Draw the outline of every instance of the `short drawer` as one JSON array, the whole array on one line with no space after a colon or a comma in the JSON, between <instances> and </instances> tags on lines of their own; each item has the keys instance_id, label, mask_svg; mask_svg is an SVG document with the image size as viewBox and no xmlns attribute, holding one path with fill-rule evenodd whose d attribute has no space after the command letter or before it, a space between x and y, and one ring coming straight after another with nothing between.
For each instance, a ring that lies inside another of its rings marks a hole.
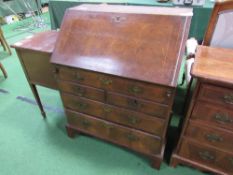
<instances>
[{"instance_id":1,"label":"short drawer","mask_svg":"<svg viewBox=\"0 0 233 175\"><path fill-rule=\"evenodd\" d=\"M182 143L180 151L180 155L188 159L204 165L218 170L228 174L232 174L233 170L233 154L230 154L226 152L223 152L219 150L213 148L198 144L198 143L190 141L186 139Z\"/></svg>"},{"instance_id":2,"label":"short drawer","mask_svg":"<svg viewBox=\"0 0 233 175\"><path fill-rule=\"evenodd\" d=\"M225 108L223 108L220 106L215 105L206 103L206 102L201 101L197 101L194 107L194 109L191 116L191 119L196 120L200 120L205 121L212 125L223 128L228 129L233 131L233 111Z\"/></svg>"},{"instance_id":3,"label":"short drawer","mask_svg":"<svg viewBox=\"0 0 233 175\"><path fill-rule=\"evenodd\" d=\"M203 84L201 87L201 89L198 98L199 99L214 103L222 105L229 108L233 110L233 89L224 88L210 85Z\"/></svg>"},{"instance_id":4,"label":"short drawer","mask_svg":"<svg viewBox=\"0 0 233 175\"><path fill-rule=\"evenodd\" d=\"M72 128L79 130L83 132L103 139L134 150L142 153L151 155L152 154L156 154L160 153L161 149L161 142L160 138L140 131L135 130L115 124L96 118L83 114L74 112L69 110L66 110L68 123Z\"/></svg>"},{"instance_id":5,"label":"short drawer","mask_svg":"<svg viewBox=\"0 0 233 175\"><path fill-rule=\"evenodd\" d=\"M128 109L135 111L144 113L150 115L162 118L167 118L170 114L170 112L168 106L166 105L161 104L152 102L153 101L148 101L136 98L131 97L129 96L125 96L120 94L108 92L107 97L107 103L113 105L114 105Z\"/></svg>"},{"instance_id":6,"label":"short drawer","mask_svg":"<svg viewBox=\"0 0 233 175\"><path fill-rule=\"evenodd\" d=\"M211 127L211 128L207 125L203 125L198 122L194 122L190 121L189 124L185 134L186 136L186 137L194 139L201 143L203 143L214 146L220 149L227 150L233 153L233 132L230 132L224 129L220 129Z\"/></svg>"},{"instance_id":7,"label":"short drawer","mask_svg":"<svg viewBox=\"0 0 233 175\"><path fill-rule=\"evenodd\" d=\"M99 89L86 86L74 83L71 83L67 81L63 81L59 80L58 83L59 87L62 92L66 92L74 94L81 97L84 97L99 101L103 102L105 101L105 97L104 90Z\"/></svg>"},{"instance_id":8,"label":"short drawer","mask_svg":"<svg viewBox=\"0 0 233 175\"><path fill-rule=\"evenodd\" d=\"M100 118L116 123L127 126L147 132L154 134L161 137L164 135L165 129L165 121L162 119L154 117L149 116L144 114L131 111L120 108L91 100L74 96L73 95L62 93L62 97L65 107L73 110Z\"/></svg>"},{"instance_id":9,"label":"short drawer","mask_svg":"<svg viewBox=\"0 0 233 175\"><path fill-rule=\"evenodd\" d=\"M58 75L59 79L72 81L77 83L86 85L111 91L121 93L128 95L142 98L165 104L170 104L173 99L174 93L175 93L173 88L166 87L138 81L131 80L114 76L83 70L64 67L60 67L58 73Z\"/></svg>"}]
</instances>

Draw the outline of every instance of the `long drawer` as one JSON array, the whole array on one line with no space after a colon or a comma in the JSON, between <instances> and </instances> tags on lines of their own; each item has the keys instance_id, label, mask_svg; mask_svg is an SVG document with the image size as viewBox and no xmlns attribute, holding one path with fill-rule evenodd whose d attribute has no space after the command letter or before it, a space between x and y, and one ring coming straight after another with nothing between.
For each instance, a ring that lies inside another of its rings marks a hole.
<instances>
[{"instance_id":1,"label":"long drawer","mask_svg":"<svg viewBox=\"0 0 233 175\"><path fill-rule=\"evenodd\" d=\"M198 143L190 141L191 140L184 139L182 143L180 151L180 155L190 160L192 160L210 167L216 169L216 168L221 171L230 174L232 174L233 170L233 154L228 154L230 153L223 152L217 149L212 148L207 146L201 145Z\"/></svg>"},{"instance_id":2,"label":"long drawer","mask_svg":"<svg viewBox=\"0 0 233 175\"><path fill-rule=\"evenodd\" d=\"M203 84L201 87L200 93L199 94L198 99L201 99L209 102L219 104L217 105L222 105L228 108L233 110L233 90L231 89L220 87L218 87L210 85Z\"/></svg>"},{"instance_id":3,"label":"long drawer","mask_svg":"<svg viewBox=\"0 0 233 175\"><path fill-rule=\"evenodd\" d=\"M158 154L160 153L162 144L160 138L150 134L135 130L115 124L83 114L75 112L70 110L66 110L68 123L70 127L76 129L85 133L90 134L95 136L109 141L129 148L142 153L151 155Z\"/></svg>"},{"instance_id":4,"label":"long drawer","mask_svg":"<svg viewBox=\"0 0 233 175\"><path fill-rule=\"evenodd\" d=\"M175 93L173 88L166 87L143 82L126 79L118 77L95 72L87 71L80 69L75 69L64 67L59 67L58 70L58 78L62 80L66 80L75 82L81 84L112 91L128 95L146 99L165 104L170 104L172 101L174 94Z\"/></svg>"},{"instance_id":5,"label":"long drawer","mask_svg":"<svg viewBox=\"0 0 233 175\"><path fill-rule=\"evenodd\" d=\"M190 121L187 129L185 133L185 136L196 140L201 143L205 143L206 144L211 145L220 149L225 150L226 150L233 153L233 132L228 131L224 129L220 129L211 127L208 127L208 125L204 125L199 122L194 122Z\"/></svg>"},{"instance_id":6,"label":"long drawer","mask_svg":"<svg viewBox=\"0 0 233 175\"><path fill-rule=\"evenodd\" d=\"M105 95L104 90L99 89L86 86L75 83L73 83L66 81L62 81L58 80L58 84L60 89L62 92L66 92L74 94L81 97L85 97L90 99L95 100L102 102L106 101L105 100Z\"/></svg>"},{"instance_id":7,"label":"long drawer","mask_svg":"<svg viewBox=\"0 0 233 175\"><path fill-rule=\"evenodd\" d=\"M108 92L107 97L107 103L132 110L154 116L162 118L166 118L171 114L167 105L160 104L149 101L144 100L127 96L126 96L119 94Z\"/></svg>"},{"instance_id":8,"label":"long drawer","mask_svg":"<svg viewBox=\"0 0 233 175\"><path fill-rule=\"evenodd\" d=\"M165 129L165 120L159 118L153 117L140 113L139 113L110 105L95 101L84 98L79 97L65 93L62 93L62 97L65 107L76 111L90 115L107 120L112 122L117 123L137 129L145 131L156 135L161 137L164 135Z\"/></svg>"},{"instance_id":9,"label":"long drawer","mask_svg":"<svg viewBox=\"0 0 233 175\"><path fill-rule=\"evenodd\" d=\"M195 106L191 116L191 119L196 120L201 120L207 122L212 125L223 128L228 129L233 131L233 111L231 110L229 110L220 106L209 104L203 101L198 101Z\"/></svg>"}]
</instances>

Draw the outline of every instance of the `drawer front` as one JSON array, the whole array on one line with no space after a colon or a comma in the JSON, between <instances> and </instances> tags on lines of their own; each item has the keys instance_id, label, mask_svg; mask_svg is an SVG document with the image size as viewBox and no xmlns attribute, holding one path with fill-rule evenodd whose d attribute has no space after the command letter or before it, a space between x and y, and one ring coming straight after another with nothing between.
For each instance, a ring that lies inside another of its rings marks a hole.
<instances>
[{"instance_id":1,"label":"drawer front","mask_svg":"<svg viewBox=\"0 0 233 175\"><path fill-rule=\"evenodd\" d=\"M137 129L139 129L156 135L162 137L165 131L165 121L159 118L149 116L144 114L138 113L120 108L102 103L86 99L63 93L62 96L65 107L76 111L90 115L107 120L112 122L117 123Z\"/></svg>"},{"instance_id":2,"label":"drawer front","mask_svg":"<svg viewBox=\"0 0 233 175\"><path fill-rule=\"evenodd\" d=\"M53 73L54 69L51 63L50 62L51 54L49 53L45 53L36 51L28 50L24 50L22 51L21 49L16 51L19 52L21 61L23 62L23 65L25 69L30 80L28 81L35 83L35 84L44 86L50 88L54 89L58 89L57 83Z\"/></svg>"},{"instance_id":3,"label":"drawer front","mask_svg":"<svg viewBox=\"0 0 233 175\"><path fill-rule=\"evenodd\" d=\"M218 104L222 105L229 108L233 110L233 89L231 89L219 87L208 85L204 85L206 84L202 85L198 98L203 100Z\"/></svg>"},{"instance_id":4,"label":"drawer front","mask_svg":"<svg viewBox=\"0 0 233 175\"><path fill-rule=\"evenodd\" d=\"M105 101L105 95L104 90L94 88L85 86L78 84L72 83L65 81L60 81L59 79L58 84L61 91L71 93L81 97L85 97L91 99L103 102Z\"/></svg>"},{"instance_id":5,"label":"drawer front","mask_svg":"<svg viewBox=\"0 0 233 175\"><path fill-rule=\"evenodd\" d=\"M160 153L161 149L161 141L158 137L135 130L115 124L83 114L70 111L71 110L66 110L68 123L71 127L75 128L89 134L112 142L129 148L146 154L156 154Z\"/></svg>"},{"instance_id":6,"label":"drawer front","mask_svg":"<svg viewBox=\"0 0 233 175\"><path fill-rule=\"evenodd\" d=\"M200 123L192 122L190 122L185 134L188 138L191 138L196 140L201 143L206 143L206 144L214 146L220 149L227 150L233 153L233 132L227 132L227 130L223 130L215 128L209 128L209 127L205 125L201 125Z\"/></svg>"},{"instance_id":7,"label":"drawer front","mask_svg":"<svg viewBox=\"0 0 233 175\"><path fill-rule=\"evenodd\" d=\"M137 81L130 80L104 74L87 71L79 69L65 68L63 68L63 67L59 69L58 77L63 80L67 80L94 87L112 91L121 93L132 96L143 98L154 101L160 103L166 104L170 104L171 100L173 99L174 89L166 87L155 85L153 85L149 83L145 83Z\"/></svg>"},{"instance_id":8,"label":"drawer front","mask_svg":"<svg viewBox=\"0 0 233 175\"><path fill-rule=\"evenodd\" d=\"M228 110L219 106L214 105L206 103L206 102L197 101L193 111L192 114L191 118L194 120L200 120L208 122L212 125L214 125L223 128L228 129L233 131L233 112L232 110Z\"/></svg>"},{"instance_id":9,"label":"drawer front","mask_svg":"<svg viewBox=\"0 0 233 175\"><path fill-rule=\"evenodd\" d=\"M197 162L205 165L211 168L214 168L223 172L227 173L232 174L233 170L233 154L231 154L224 152L220 151L216 149L205 146L200 145L195 142L189 141L186 139L184 139L182 144L180 152L180 155L186 158Z\"/></svg>"},{"instance_id":10,"label":"drawer front","mask_svg":"<svg viewBox=\"0 0 233 175\"><path fill-rule=\"evenodd\" d=\"M135 111L144 113L150 115L162 118L167 118L170 113L169 114L169 110L168 106L161 104L155 103L150 101L146 101L144 100L131 97L109 92L107 95L107 103L121 107L122 107Z\"/></svg>"}]
</instances>

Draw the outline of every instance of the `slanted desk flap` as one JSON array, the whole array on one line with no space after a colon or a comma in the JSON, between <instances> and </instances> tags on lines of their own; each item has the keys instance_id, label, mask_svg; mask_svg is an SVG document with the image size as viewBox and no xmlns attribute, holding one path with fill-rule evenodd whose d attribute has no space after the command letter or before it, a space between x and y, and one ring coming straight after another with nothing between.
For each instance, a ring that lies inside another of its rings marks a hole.
<instances>
[{"instance_id":1,"label":"slanted desk flap","mask_svg":"<svg viewBox=\"0 0 233 175\"><path fill-rule=\"evenodd\" d=\"M108 5L82 5L77 7L68 9L66 12L52 57L51 62L71 67L84 69L132 79L164 85L172 86L176 86L177 79L184 50L184 46L188 35L192 13L192 9L180 8L166 8L150 7L130 6Z\"/></svg>"}]
</instances>

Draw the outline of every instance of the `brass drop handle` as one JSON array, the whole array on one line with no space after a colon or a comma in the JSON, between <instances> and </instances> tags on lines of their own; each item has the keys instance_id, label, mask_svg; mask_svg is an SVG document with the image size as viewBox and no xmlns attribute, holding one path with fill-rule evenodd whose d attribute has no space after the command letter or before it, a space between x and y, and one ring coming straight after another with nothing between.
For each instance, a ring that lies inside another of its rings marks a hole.
<instances>
[{"instance_id":1,"label":"brass drop handle","mask_svg":"<svg viewBox=\"0 0 233 175\"><path fill-rule=\"evenodd\" d=\"M232 119L227 115L217 113L214 117L215 121L217 121L219 123L224 124L222 123L227 124L233 123L233 119Z\"/></svg>"},{"instance_id":2,"label":"brass drop handle","mask_svg":"<svg viewBox=\"0 0 233 175\"><path fill-rule=\"evenodd\" d=\"M76 79L79 81L84 81L84 77L79 73L77 71L76 75Z\"/></svg>"},{"instance_id":3,"label":"brass drop handle","mask_svg":"<svg viewBox=\"0 0 233 175\"><path fill-rule=\"evenodd\" d=\"M140 87L136 86L133 86L129 87L128 91L131 93L136 94L141 94L143 91L144 90Z\"/></svg>"},{"instance_id":4,"label":"brass drop handle","mask_svg":"<svg viewBox=\"0 0 233 175\"><path fill-rule=\"evenodd\" d=\"M82 120L81 122L82 126L86 128L90 126L92 124L87 120Z\"/></svg>"},{"instance_id":5,"label":"brass drop handle","mask_svg":"<svg viewBox=\"0 0 233 175\"><path fill-rule=\"evenodd\" d=\"M108 113L112 112L112 109L110 107L106 106L104 106L103 109L104 112Z\"/></svg>"},{"instance_id":6,"label":"brass drop handle","mask_svg":"<svg viewBox=\"0 0 233 175\"><path fill-rule=\"evenodd\" d=\"M211 155L208 151L202 151L204 152L201 151L198 153L201 158L201 159L211 161L215 160L215 156Z\"/></svg>"},{"instance_id":7,"label":"brass drop handle","mask_svg":"<svg viewBox=\"0 0 233 175\"><path fill-rule=\"evenodd\" d=\"M101 77L99 79L102 85L111 85L112 84L112 80L107 78Z\"/></svg>"},{"instance_id":8,"label":"brass drop handle","mask_svg":"<svg viewBox=\"0 0 233 175\"><path fill-rule=\"evenodd\" d=\"M131 142L132 141L138 141L140 139L138 137L130 133L128 134L126 134L127 139Z\"/></svg>"},{"instance_id":9,"label":"brass drop handle","mask_svg":"<svg viewBox=\"0 0 233 175\"><path fill-rule=\"evenodd\" d=\"M78 86L75 88L75 90L77 95L82 96L84 95L85 91L84 89Z\"/></svg>"},{"instance_id":10,"label":"brass drop handle","mask_svg":"<svg viewBox=\"0 0 233 175\"><path fill-rule=\"evenodd\" d=\"M85 103L79 102L76 104L79 109L82 110L84 110L89 106Z\"/></svg>"},{"instance_id":11,"label":"brass drop handle","mask_svg":"<svg viewBox=\"0 0 233 175\"><path fill-rule=\"evenodd\" d=\"M229 94L231 95L226 95L222 98L224 98L224 101L225 103L233 105L233 94Z\"/></svg>"},{"instance_id":12,"label":"brass drop handle","mask_svg":"<svg viewBox=\"0 0 233 175\"><path fill-rule=\"evenodd\" d=\"M222 142L223 140L223 138L215 134L206 134L206 136L205 136L208 141L213 142Z\"/></svg>"},{"instance_id":13,"label":"brass drop handle","mask_svg":"<svg viewBox=\"0 0 233 175\"><path fill-rule=\"evenodd\" d=\"M114 127L108 124L104 123L103 123L102 126L107 129L112 129Z\"/></svg>"},{"instance_id":14,"label":"brass drop handle","mask_svg":"<svg viewBox=\"0 0 233 175\"><path fill-rule=\"evenodd\" d=\"M127 116L128 122L133 125L135 125L139 123L140 121L140 119L138 119L133 116Z\"/></svg>"}]
</instances>

